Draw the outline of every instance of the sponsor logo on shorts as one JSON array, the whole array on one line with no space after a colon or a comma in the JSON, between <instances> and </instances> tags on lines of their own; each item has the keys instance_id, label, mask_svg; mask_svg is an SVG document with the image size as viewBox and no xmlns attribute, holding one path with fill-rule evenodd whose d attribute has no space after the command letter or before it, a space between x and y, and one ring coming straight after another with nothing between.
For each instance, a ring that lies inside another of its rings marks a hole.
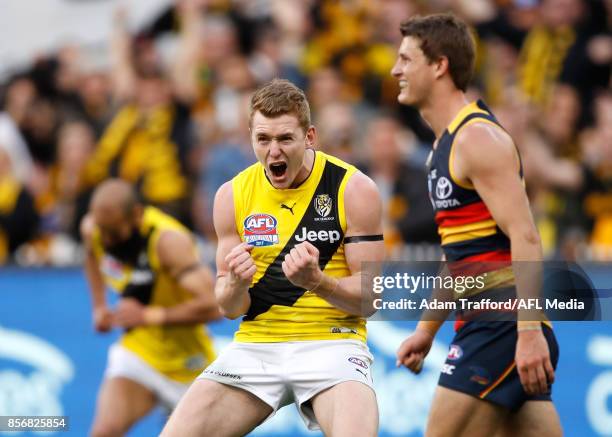
<instances>
[{"instance_id":1,"label":"sponsor logo on shorts","mask_svg":"<svg viewBox=\"0 0 612 437\"><path fill-rule=\"evenodd\" d=\"M458 345L454 344L451 344L449 350L447 357L447 359L452 360L458 360L463 356L463 352L462 348Z\"/></svg>"},{"instance_id":2,"label":"sponsor logo on shorts","mask_svg":"<svg viewBox=\"0 0 612 437\"><path fill-rule=\"evenodd\" d=\"M242 376L223 371L208 368L203 372L210 374L218 376L232 379L237 380L241 380Z\"/></svg>"},{"instance_id":3,"label":"sponsor logo on shorts","mask_svg":"<svg viewBox=\"0 0 612 437\"><path fill-rule=\"evenodd\" d=\"M248 216L244 221L244 241L247 243L257 247L273 245L279 243L279 238L277 230L277 219L272 215L260 213L256 213Z\"/></svg>"},{"instance_id":4,"label":"sponsor logo on shorts","mask_svg":"<svg viewBox=\"0 0 612 437\"><path fill-rule=\"evenodd\" d=\"M442 366L441 373L449 375L453 375L453 373L456 367L455 365L445 364Z\"/></svg>"},{"instance_id":5,"label":"sponsor logo on shorts","mask_svg":"<svg viewBox=\"0 0 612 437\"><path fill-rule=\"evenodd\" d=\"M470 380L484 386L489 385L491 379L488 371L481 367L474 366L470 366L469 369L472 373Z\"/></svg>"},{"instance_id":6,"label":"sponsor logo on shorts","mask_svg":"<svg viewBox=\"0 0 612 437\"><path fill-rule=\"evenodd\" d=\"M366 362L356 357L350 357L349 356L348 361L361 367L365 369L368 369L368 366Z\"/></svg>"},{"instance_id":7,"label":"sponsor logo on shorts","mask_svg":"<svg viewBox=\"0 0 612 437\"><path fill-rule=\"evenodd\" d=\"M360 373L367 379L368 379L368 375L364 372L358 368L355 368L356 371Z\"/></svg>"}]
</instances>

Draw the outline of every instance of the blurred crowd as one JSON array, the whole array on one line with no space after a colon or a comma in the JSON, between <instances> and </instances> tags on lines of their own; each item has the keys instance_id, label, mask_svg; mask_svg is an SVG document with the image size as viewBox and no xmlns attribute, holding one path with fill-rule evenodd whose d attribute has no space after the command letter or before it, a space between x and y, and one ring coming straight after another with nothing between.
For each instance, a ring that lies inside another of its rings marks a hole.
<instances>
[{"instance_id":1,"label":"blurred crowd","mask_svg":"<svg viewBox=\"0 0 612 437\"><path fill-rule=\"evenodd\" d=\"M217 188L255 160L248 133L248 97L257 86L275 77L287 78L307 91L318 133L318 148L357 165L377 182L385 201L385 240L391 257L435 257L438 240L426 186L425 162L434 136L415 110L397 105L398 83L389 75L401 39L399 23L412 15L452 10L472 25L478 50L476 73L469 92L471 98L483 98L515 140L523 160L527 189L548 258L612 260L612 93L610 87L612 0L178 0L145 29L133 34L126 29L130 10L117 10L113 18L113 34L102 62L89 62L87 51L76 42L34 61L28 71L17 71L0 85L0 264L14 262L23 265L64 265L79 262L79 221L86 212L91 190L103 179L116 175L135 184L143 200L173 214L213 246L212 201Z\"/></svg>"}]
</instances>

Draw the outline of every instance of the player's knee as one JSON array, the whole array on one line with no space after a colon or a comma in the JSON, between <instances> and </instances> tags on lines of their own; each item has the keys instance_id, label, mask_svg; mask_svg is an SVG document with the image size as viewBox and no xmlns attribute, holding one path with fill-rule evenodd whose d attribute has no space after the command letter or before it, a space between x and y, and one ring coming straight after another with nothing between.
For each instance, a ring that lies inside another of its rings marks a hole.
<instances>
[{"instance_id":1,"label":"player's knee","mask_svg":"<svg viewBox=\"0 0 612 437\"><path fill-rule=\"evenodd\" d=\"M91 430L91 437L120 437L124 435L127 429L119 423L114 421L96 421L93 426Z\"/></svg>"}]
</instances>

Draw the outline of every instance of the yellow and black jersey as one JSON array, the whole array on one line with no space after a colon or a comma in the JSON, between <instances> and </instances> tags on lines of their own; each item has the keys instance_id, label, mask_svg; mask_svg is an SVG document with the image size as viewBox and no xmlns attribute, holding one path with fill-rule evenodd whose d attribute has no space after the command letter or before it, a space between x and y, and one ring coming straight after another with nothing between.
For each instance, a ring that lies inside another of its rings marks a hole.
<instances>
[{"instance_id":1,"label":"yellow and black jersey","mask_svg":"<svg viewBox=\"0 0 612 437\"><path fill-rule=\"evenodd\" d=\"M111 255L104 250L98 229L94 230L92 245L106 284L120 294L122 298L131 297L146 305L170 307L192 299L191 293L180 288L176 281L161 267L156 248L161 233L166 230L189 232L179 222L154 207L145 207L140 232L140 239L132 256L119 257ZM192 325L160 326L142 326L127 330L121 338L121 344L136 354L155 369L172 379L186 383L192 381L214 357L213 343L201 324Z\"/></svg>"},{"instance_id":2,"label":"yellow and black jersey","mask_svg":"<svg viewBox=\"0 0 612 437\"><path fill-rule=\"evenodd\" d=\"M344 254L344 236L346 229L346 222L344 206L344 193L347 182L356 168L336 158L316 151L313 168L307 179L297 188L283 190L274 188L266 177L264 167L257 163L243 171L232 180L236 229L242 241L254 246L251 254L257 267L249 292L252 303L235 336L235 340L241 342L274 342L316 340L351 339L366 340L365 320L338 309L309 290L295 286L287 279L282 270L282 263L285 257L294 246L305 241L312 243L320 251L319 266L328 276L339 277L349 276L350 272Z\"/></svg>"}]
</instances>

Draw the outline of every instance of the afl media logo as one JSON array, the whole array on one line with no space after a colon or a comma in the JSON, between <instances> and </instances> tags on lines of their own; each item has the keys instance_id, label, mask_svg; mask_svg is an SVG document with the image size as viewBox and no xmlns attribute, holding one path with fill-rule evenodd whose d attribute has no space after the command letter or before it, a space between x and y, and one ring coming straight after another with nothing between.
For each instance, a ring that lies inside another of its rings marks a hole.
<instances>
[{"instance_id":1,"label":"afl media logo","mask_svg":"<svg viewBox=\"0 0 612 437\"><path fill-rule=\"evenodd\" d=\"M244 221L244 241L256 247L273 245L279 243L279 238L277 230L277 219L269 214L257 213L248 216Z\"/></svg>"},{"instance_id":2,"label":"afl media logo","mask_svg":"<svg viewBox=\"0 0 612 437\"><path fill-rule=\"evenodd\" d=\"M438 179L436 186L436 197L441 200L447 198L451 195L453 187L449 179L443 176Z\"/></svg>"}]
</instances>

